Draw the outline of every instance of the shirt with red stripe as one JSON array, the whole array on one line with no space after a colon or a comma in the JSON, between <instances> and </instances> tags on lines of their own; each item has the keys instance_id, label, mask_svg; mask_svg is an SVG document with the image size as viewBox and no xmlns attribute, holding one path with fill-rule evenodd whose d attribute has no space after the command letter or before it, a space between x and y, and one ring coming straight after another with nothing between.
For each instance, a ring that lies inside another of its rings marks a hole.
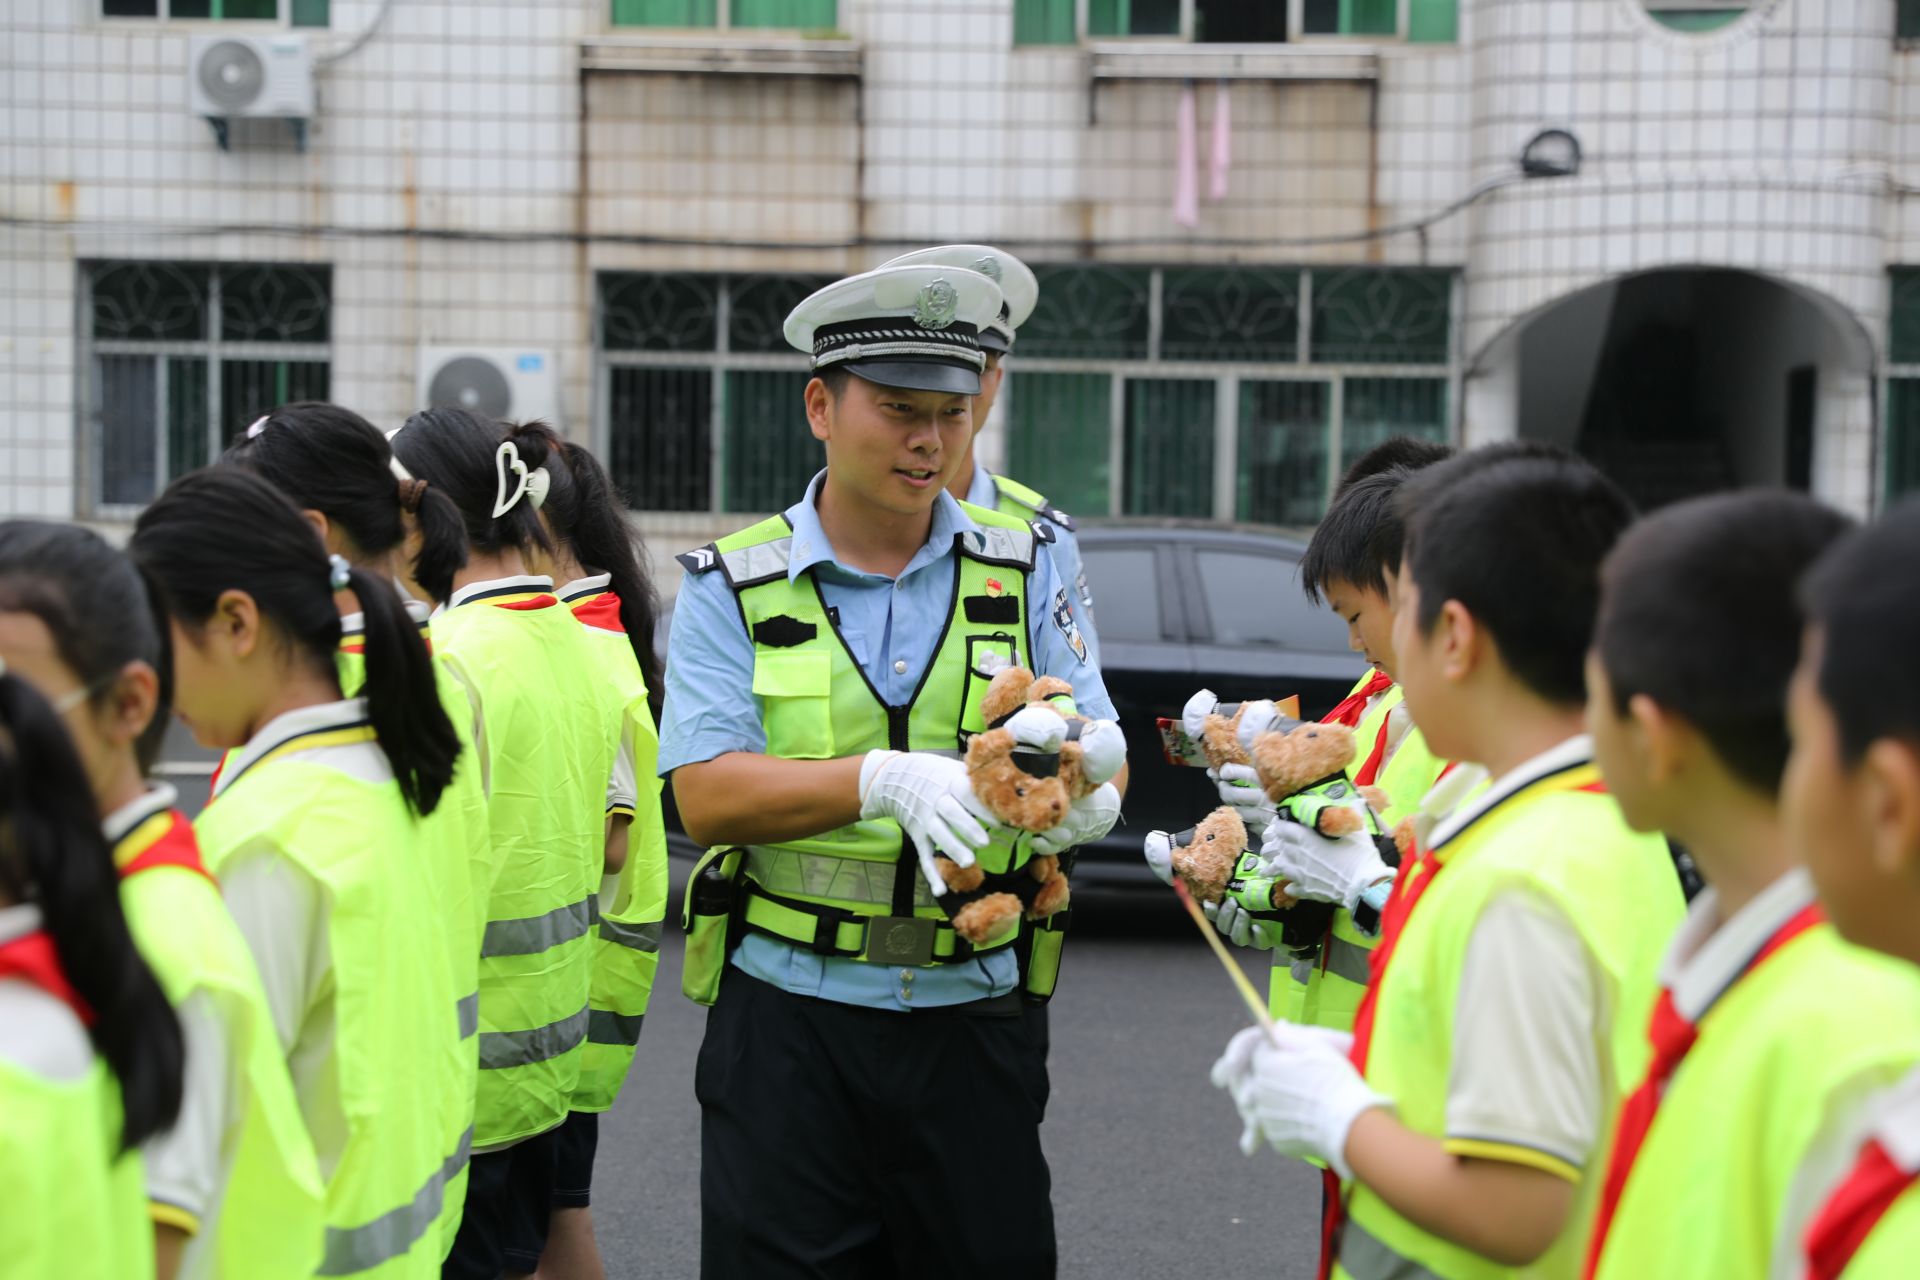
<instances>
[{"instance_id":1,"label":"shirt with red stripe","mask_svg":"<svg viewBox=\"0 0 1920 1280\"><path fill-rule=\"evenodd\" d=\"M1830 1187L1802 1235L1797 1268L1791 1274L1811 1280L1874 1280L1894 1272L1869 1270L1868 1256L1883 1239L1891 1245L1920 1239L1920 1071L1916 1071L1872 1101L1852 1161ZM1920 1259L1902 1256L1895 1261L1920 1272Z\"/></svg>"}]
</instances>

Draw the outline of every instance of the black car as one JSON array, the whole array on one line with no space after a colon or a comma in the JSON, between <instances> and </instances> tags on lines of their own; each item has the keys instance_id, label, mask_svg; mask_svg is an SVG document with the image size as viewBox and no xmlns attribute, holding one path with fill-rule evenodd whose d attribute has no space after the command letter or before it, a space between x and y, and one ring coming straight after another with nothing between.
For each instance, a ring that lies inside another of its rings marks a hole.
<instances>
[{"instance_id":1,"label":"black car","mask_svg":"<svg viewBox=\"0 0 1920 1280\"><path fill-rule=\"evenodd\" d=\"M1344 697L1363 670L1362 660L1348 648L1346 625L1328 609L1306 601L1297 574L1305 542L1278 533L1210 526L1129 523L1083 526L1078 534L1097 625L1103 675L1128 741L1131 773L1122 822L1103 840L1078 852L1074 875L1080 884L1155 883L1141 857L1141 841L1150 829L1179 830L1192 825L1219 802L1203 771L1166 763L1156 725L1158 717L1178 718L1190 694L1205 686L1227 701L1298 694L1304 716L1319 716Z\"/></svg>"}]
</instances>

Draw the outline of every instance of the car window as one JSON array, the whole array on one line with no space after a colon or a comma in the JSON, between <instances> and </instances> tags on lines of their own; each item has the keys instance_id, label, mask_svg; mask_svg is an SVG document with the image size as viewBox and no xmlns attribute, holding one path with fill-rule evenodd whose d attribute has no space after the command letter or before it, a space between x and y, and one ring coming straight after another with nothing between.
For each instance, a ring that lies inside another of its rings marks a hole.
<instances>
[{"instance_id":1,"label":"car window","mask_svg":"<svg viewBox=\"0 0 1920 1280\"><path fill-rule=\"evenodd\" d=\"M1308 603L1298 585L1298 561L1291 557L1225 549L1195 549L1197 575L1213 630L1213 643L1232 646L1276 646L1293 650L1344 652L1347 648L1346 628L1330 610Z\"/></svg>"},{"instance_id":2,"label":"car window","mask_svg":"<svg viewBox=\"0 0 1920 1280\"><path fill-rule=\"evenodd\" d=\"M1166 639L1163 631L1160 586L1157 575L1156 553L1152 548L1117 546L1099 547L1082 544L1082 558L1100 641L1159 643Z\"/></svg>"}]
</instances>

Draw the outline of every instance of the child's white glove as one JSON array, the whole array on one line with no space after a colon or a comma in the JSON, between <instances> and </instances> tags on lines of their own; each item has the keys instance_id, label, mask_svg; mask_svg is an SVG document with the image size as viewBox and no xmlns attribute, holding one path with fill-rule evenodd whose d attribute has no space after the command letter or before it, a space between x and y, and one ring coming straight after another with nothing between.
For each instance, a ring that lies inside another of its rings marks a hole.
<instances>
[{"instance_id":1,"label":"child's white glove","mask_svg":"<svg viewBox=\"0 0 1920 1280\"><path fill-rule=\"evenodd\" d=\"M1331 1029L1280 1022L1271 1041L1262 1027L1249 1027L1234 1036L1210 1073L1213 1084L1231 1094L1245 1124L1240 1142L1242 1152L1251 1156L1263 1137L1284 1155L1319 1158L1345 1180L1354 1176L1345 1154L1349 1134L1359 1115L1372 1107L1391 1106L1390 1100L1371 1089L1349 1060L1352 1036Z\"/></svg>"},{"instance_id":2,"label":"child's white glove","mask_svg":"<svg viewBox=\"0 0 1920 1280\"><path fill-rule=\"evenodd\" d=\"M1236 945L1262 951L1273 949L1281 941L1282 931L1279 922L1257 921L1235 900L1229 897L1217 903L1202 903L1203 912L1219 931Z\"/></svg>"},{"instance_id":3,"label":"child's white glove","mask_svg":"<svg viewBox=\"0 0 1920 1280\"><path fill-rule=\"evenodd\" d=\"M1261 874L1289 881L1288 892L1296 897L1332 902L1352 911L1369 887L1396 874L1383 859L1372 837L1361 831L1335 837L1324 836L1300 822L1276 821L1266 829L1261 848Z\"/></svg>"},{"instance_id":4,"label":"child's white glove","mask_svg":"<svg viewBox=\"0 0 1920 1280\"><path fill-rule=\"evenodd\" d=\"M1213 779L1221 802L1236 811L1251 834L1259 835L1276 819L1276 807L1260 786L1255 770L1249 765L1227 764L1217 770L1209 769L1208 776Z\"/></svg>"}]
</instances>

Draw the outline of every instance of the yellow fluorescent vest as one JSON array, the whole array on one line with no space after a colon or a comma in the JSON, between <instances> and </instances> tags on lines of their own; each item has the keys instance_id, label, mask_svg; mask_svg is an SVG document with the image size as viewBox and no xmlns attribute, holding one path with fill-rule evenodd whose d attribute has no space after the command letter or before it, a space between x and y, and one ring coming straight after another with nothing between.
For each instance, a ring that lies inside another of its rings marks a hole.
<instances>
[{"instance_id":1,"label":"yellow fluorescent vest","mask_svg":"<svg viewBox=\"0 0 1920 1280\"><path fill-rule=\"evenodd\" d=\"M1637 1081L1645 1061L1645 1011L1667 941L1681 919L1683 902L1664 839L1628 830L1611 796L1594 790L1599 775L1589 764L1544 777L1501 801L1434 850L1443 864L1404 927L1378 993L1366 1079L1373 1088L1394 1100L1398 1118L1412 1130L1446 1141L1446 1105L1452 1055L1453 1019L1468 942L1484 907L1501 892L1518 890L1541 896L1564 913L1597 963L1605 987L1601 1004L1611 1018L1604 1032L1611 1049L1600 1073L1606 1093L1599 1132L1610 1135L1622 1093ZM1506 1277L1576 1277L1602 1178L1604 1151L1596 1147L1567 1228L1537 1263L1525 1268L1503 1267L1402 1219L1365 1185L1352 1184L1336 1275L1358 1280L1430 1275L1448 1280L1499 1280ZM1496 1157L1520 1160L1526 1153L1503 1147Z\"/></svg>"},{"instance_id":2,"label":"yellow fluorescent vest","mask_svg":"<svg viewBox=\"0 0 1920 1280\"><path fill-rule=\"evenodd\" d=\"M1739 980L1700 1020L1695 1044L1675 1072L1622 1190L1596 1272L1598 1280L1641 1280L1653 1276L1766 1276L1794 1175L1817 1133L1838 1118L1834 1110L1869 1089L1894 1083L1920 1060L1920 975L1909 965L1848 945L1824 922L1808 930Z\"/></svg>"},{"instance_id":3,"label":"yellow fluorescent vest","mask_svg":"<svg viewBox=\"0 0 1920 1280\"><path fill-rule=\"evenodd\" d=\"M227 1041L233 1076L228 1082L229 1118L220 1153L225 1172L222 1200L202 1275L262 1280L311 1276L320 1261L325 1191L252 955L212 881L188 868L156 865L123 878L119 894L133 936L171 1004L177 1007L196 993L211 1002ZM123 867L185 818L165 810L141 822L116 845L115 858Z\"/></svg>"},{"instance_id":4,"label":"yellow fluorescent vest","mask_svg":"<svg viewBox=\"0 0 1920 1280\"><path fill-rule=\"evenodd\" d=\"M1026 522L962 502L963 511L981 528L959 538L955 605L911 707L887 708L839 637L810 574L788 579L787 552L792 532L779 516L714 543L715 566L726 573L756 644L752 688L766 730L769 754L786 758L836 759L880 748L958 752L966 735L986 729L978 704L991 678L980 669L989 656L1029 664L1027 581L1038 538ZM748 849L747 876L759 887L782 898L866 916L921 916L945 924L945 912L919 881L900 828L890 820L869 820L794 842ZM995 874L1023 863L1028 853L1023 840L1014 848L1001 841L979 854L982 867Z\"/></svg>"},{"instance_id":5,"label":"yellow fluorescent vest","mask_svg":"<svg viewBox=\"0 0 1920 1280\"><path fill-rule=\"evenodd\" d=\"M449 1135L468 1104L465 1093L447 1088L472 1044L459 1036L444 921L432 908L432 881L419 854L415 820L394 781L368 782L299 755L297 738L286 755L266 755L230 781L195 823L204 856L214 874L235 854L266 847L296 866L320 886L328 901L328 941L334 987L334 1072L349 1133L343 1153L326 1182L326 1231L317 1276L368 1276L380 1280L438 1276L450 1227L461 1209L446 1193L466 1165L467 1143L449 1147Z\"/></svg>"},{"instance_id":6,"label":"yellow fluorescent vest","mask_svg":"<svg viewBox=\"0 0 1920 1280\"><path fill-rule=\"evenodd\" d=\"M626 632L589 622L596 614L571 599L596 663L621 714L625 746L631 753L638 796L628 833L627 857L593 934L593 971L587 1031L572 1109L599 1113L612 1106L628 1073L658 967L660 935L668 896L667 851L657 772L658 734L648 703L645 681Z\"/></svg>"},{"instance_id":7,"label":"yellow fluorescent vest","mask_svg":"<svg viewBox=\"0 0 1920 1280\"><path fill-rule=\"evenodd\" d=\"M479 1083L473 1135L476 1148L496 1147L553 1129L565 1118L580 1082L593 970L592 936L603 869L606 791L621 730L619 710L610 699L583 628L552 594L485 594L439 613L433 623L434 646L480 710L480 743L488 792L491 888L481 943L478 985Z\"/></svg>"}]
</instances>

